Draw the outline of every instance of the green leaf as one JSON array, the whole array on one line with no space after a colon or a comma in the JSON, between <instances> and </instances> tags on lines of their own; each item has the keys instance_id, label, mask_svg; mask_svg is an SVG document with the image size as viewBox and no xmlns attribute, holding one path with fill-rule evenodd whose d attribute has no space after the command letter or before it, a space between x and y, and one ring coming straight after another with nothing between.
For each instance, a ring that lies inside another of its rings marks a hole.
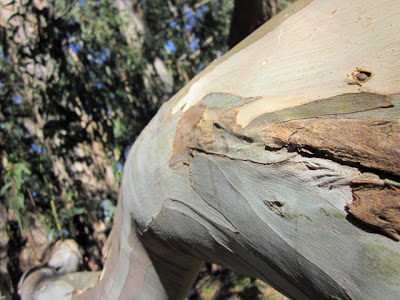
<instances>
[{"instance_id":1,"label":"green leaf","mask_svg":"<svg viewBox=\"0 0 400 300\"><path fill-rule=\"evenodd\" d=\"M25 206L25 198L23 194L22 193L18 193L17 200L17 208L19 209L23 209Z\"/></svg>"},{"instance_id":2,"label":"green leaf","mask_svg":"<svg viewBox=\"0 0 400 300\"><path fill-rule=\"evenodd\" d=\"M109 66L107 65L105 68L106 74L109 76L113 75L111 74L111 70Z\"/></svg>"},{"instance_id":3,"label":"green leaf","mask_svg":"<svg viewBox=\"0 0 400 300\"><path fill-rule=\"evenodd\" d=\"M12 184L13 183L9 182L7 183L1 188L0 193L1 196L4 196L7 191L11 188Z\"/></svg>"},{"instance_id":4,"label":"green leaf","mask_svg":"<svg viewBox=\"0 0 400 300\"><path fill-rule=\"evenodd\" d=\"M67 211L64 215L65 218L69 219L77 215L81 215L85 213L86 212L85 208L81 207L73 207Z\"/></svg>"},{"instance_id":5,"label":"green leaf","mask_svg":"<svg viewBox=\"0 0 400 300\"><path fill-rule=\"evenodd\" d=\"M43 15L39 15L41 16L38 18L40 18L40 22L43 27L47 27L47 23L46 19Z\"/></svg>"},{"instance_id":6,"label":"green leaf","mask_svg":"<svg viewBox=\"0 0 400 300\"><path fill-rule=\"evenodd\" d=\"M13 178L15 183L18 190L20 190L23 183L26 175L31 175L31 172L27 167L25 163L19 163L15 165L13 171Z\"/></svg>"},{"instance_id":7,"label":"green leaf","mask_svg":"<svg viewBox=\"0 0 400 300\"><path fill-rule=\"evenodd\" d=\"M11 128L11 123L1 123L0 126L0 128L6 131L9 131Z\"/></svg>"}]
</instances>

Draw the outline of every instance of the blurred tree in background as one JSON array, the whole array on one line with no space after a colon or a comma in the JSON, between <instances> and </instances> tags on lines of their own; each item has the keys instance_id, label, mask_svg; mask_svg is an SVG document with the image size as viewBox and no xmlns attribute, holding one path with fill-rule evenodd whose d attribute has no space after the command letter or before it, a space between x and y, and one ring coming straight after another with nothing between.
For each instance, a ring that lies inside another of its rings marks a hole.
<instances>
[{"instance_id":1,"label":"blurred tree in background","mask_svg":"<svg viewBox=\"0 0 400 300\"><path fill-rule=\"evenodd\" d=\"M75 239L85 250L83 268L90 270L102 268L101 249L111 225L118 194L118 183L121 177L122 167L129 148L159 107L208 64L227 51L231 17L237 1L229 0L111 0L66 0L2 0L0 8L0 186L0 294L9 297L16 294L14 287L24 269L44 262L49 247L55 240L66 237ZM280 1L280 9L289 4L285 1ZM259 19L256 27L263 23Z\"/></svg>"}]
</instances>

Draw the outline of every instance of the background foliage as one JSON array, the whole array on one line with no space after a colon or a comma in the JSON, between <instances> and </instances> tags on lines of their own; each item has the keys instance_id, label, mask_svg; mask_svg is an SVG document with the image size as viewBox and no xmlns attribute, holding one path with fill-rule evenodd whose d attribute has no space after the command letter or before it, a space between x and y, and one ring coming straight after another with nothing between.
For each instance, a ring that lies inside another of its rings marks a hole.
<instances>
[{"instance_id":1,"label":"background foliage","mask_svg":"<svg viewBox=\"0 0 400 300\"><path fill-rule=\"evenodd\" d=\"M148 68L157 56L167 63L168 70L173 76L174 82L172 94L217 56L226 51L226 40L229 29L229 16L233 5L232 1L208 1L204 6L195 1L170 4L176 1L141 1L136 4L147 27L138 41L132 44L128 42L121 29L125 20L114 5L107 0L96 1L69 1L15 2L12 7L16 12L9 19L20 19L16 23L2 29L0 55L1 116L0 125L0 140L2 152L2 198L16 213L20 228L29 223L23 217L27 199L31 199L36 207L41 209L54 229L57 222L49 209L51 198L55 201L62 196L62 202L73 202L67 210L77 207L86 207L88 200L100 200L95 193L91 199L84 199L80 191L82 182L74 181L65 188L51 168L53 159L94 159L89 157L78 157L74 151L79 145L99 140L114 168L115 176L120 179L119 170L125 159L125 155L134 140L165 99L158 74L149 72ZM19 39L21 27L34 31ZM66 204L57 202L57 211ZM68 216L62 225L68 227Z\"/></svg>"}]
</instances>

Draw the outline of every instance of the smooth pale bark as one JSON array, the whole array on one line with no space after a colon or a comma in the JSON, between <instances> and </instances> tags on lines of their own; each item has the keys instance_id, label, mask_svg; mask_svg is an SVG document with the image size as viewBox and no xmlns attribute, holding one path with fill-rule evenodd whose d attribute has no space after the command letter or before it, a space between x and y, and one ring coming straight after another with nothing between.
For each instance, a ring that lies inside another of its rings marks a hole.
<instances>
[{"instance_id":1,"label":"smooth pale bark","mask_svg":"<svg viewBox=\"0 0 400 300\"><path fill-rule=\"evenodd\" d=\"M79 298L88 299L182 299L190 287L203 261L211 261L264 280L294 299L396 299L400 293L399 195L400 161L399 111L400 99L400 42L400 1L317 0L299 2L277 16L195 78L163 107L142 133L132 148L125 168L117 216L108 244L107 260L99 282Z\"/></svg>"}]
</instances>

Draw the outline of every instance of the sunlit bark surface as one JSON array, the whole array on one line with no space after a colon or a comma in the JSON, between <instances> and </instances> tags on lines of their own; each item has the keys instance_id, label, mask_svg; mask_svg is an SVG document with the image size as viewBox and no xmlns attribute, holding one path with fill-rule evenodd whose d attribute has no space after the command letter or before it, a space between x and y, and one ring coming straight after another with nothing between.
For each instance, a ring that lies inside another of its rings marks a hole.
<instances>
[{"instance_id":1,"label":"sunlit bark surface","mask_svg":"<svg viewBox=\"0 0 400 300\"><path fill-rule=\"evenodd\" d=\"M194 79L165 105L142 133L132 148L125 168L117 216L106 253L107 261L99 282L82 295L81 299L182 299L194 280L203 261L211 261L264 280L294 299L396 299L400 293L400 182L400 109L400 40L400 1L372 1L316 0L299 2L277 16Z\"/></svg>"}]
</instances>

